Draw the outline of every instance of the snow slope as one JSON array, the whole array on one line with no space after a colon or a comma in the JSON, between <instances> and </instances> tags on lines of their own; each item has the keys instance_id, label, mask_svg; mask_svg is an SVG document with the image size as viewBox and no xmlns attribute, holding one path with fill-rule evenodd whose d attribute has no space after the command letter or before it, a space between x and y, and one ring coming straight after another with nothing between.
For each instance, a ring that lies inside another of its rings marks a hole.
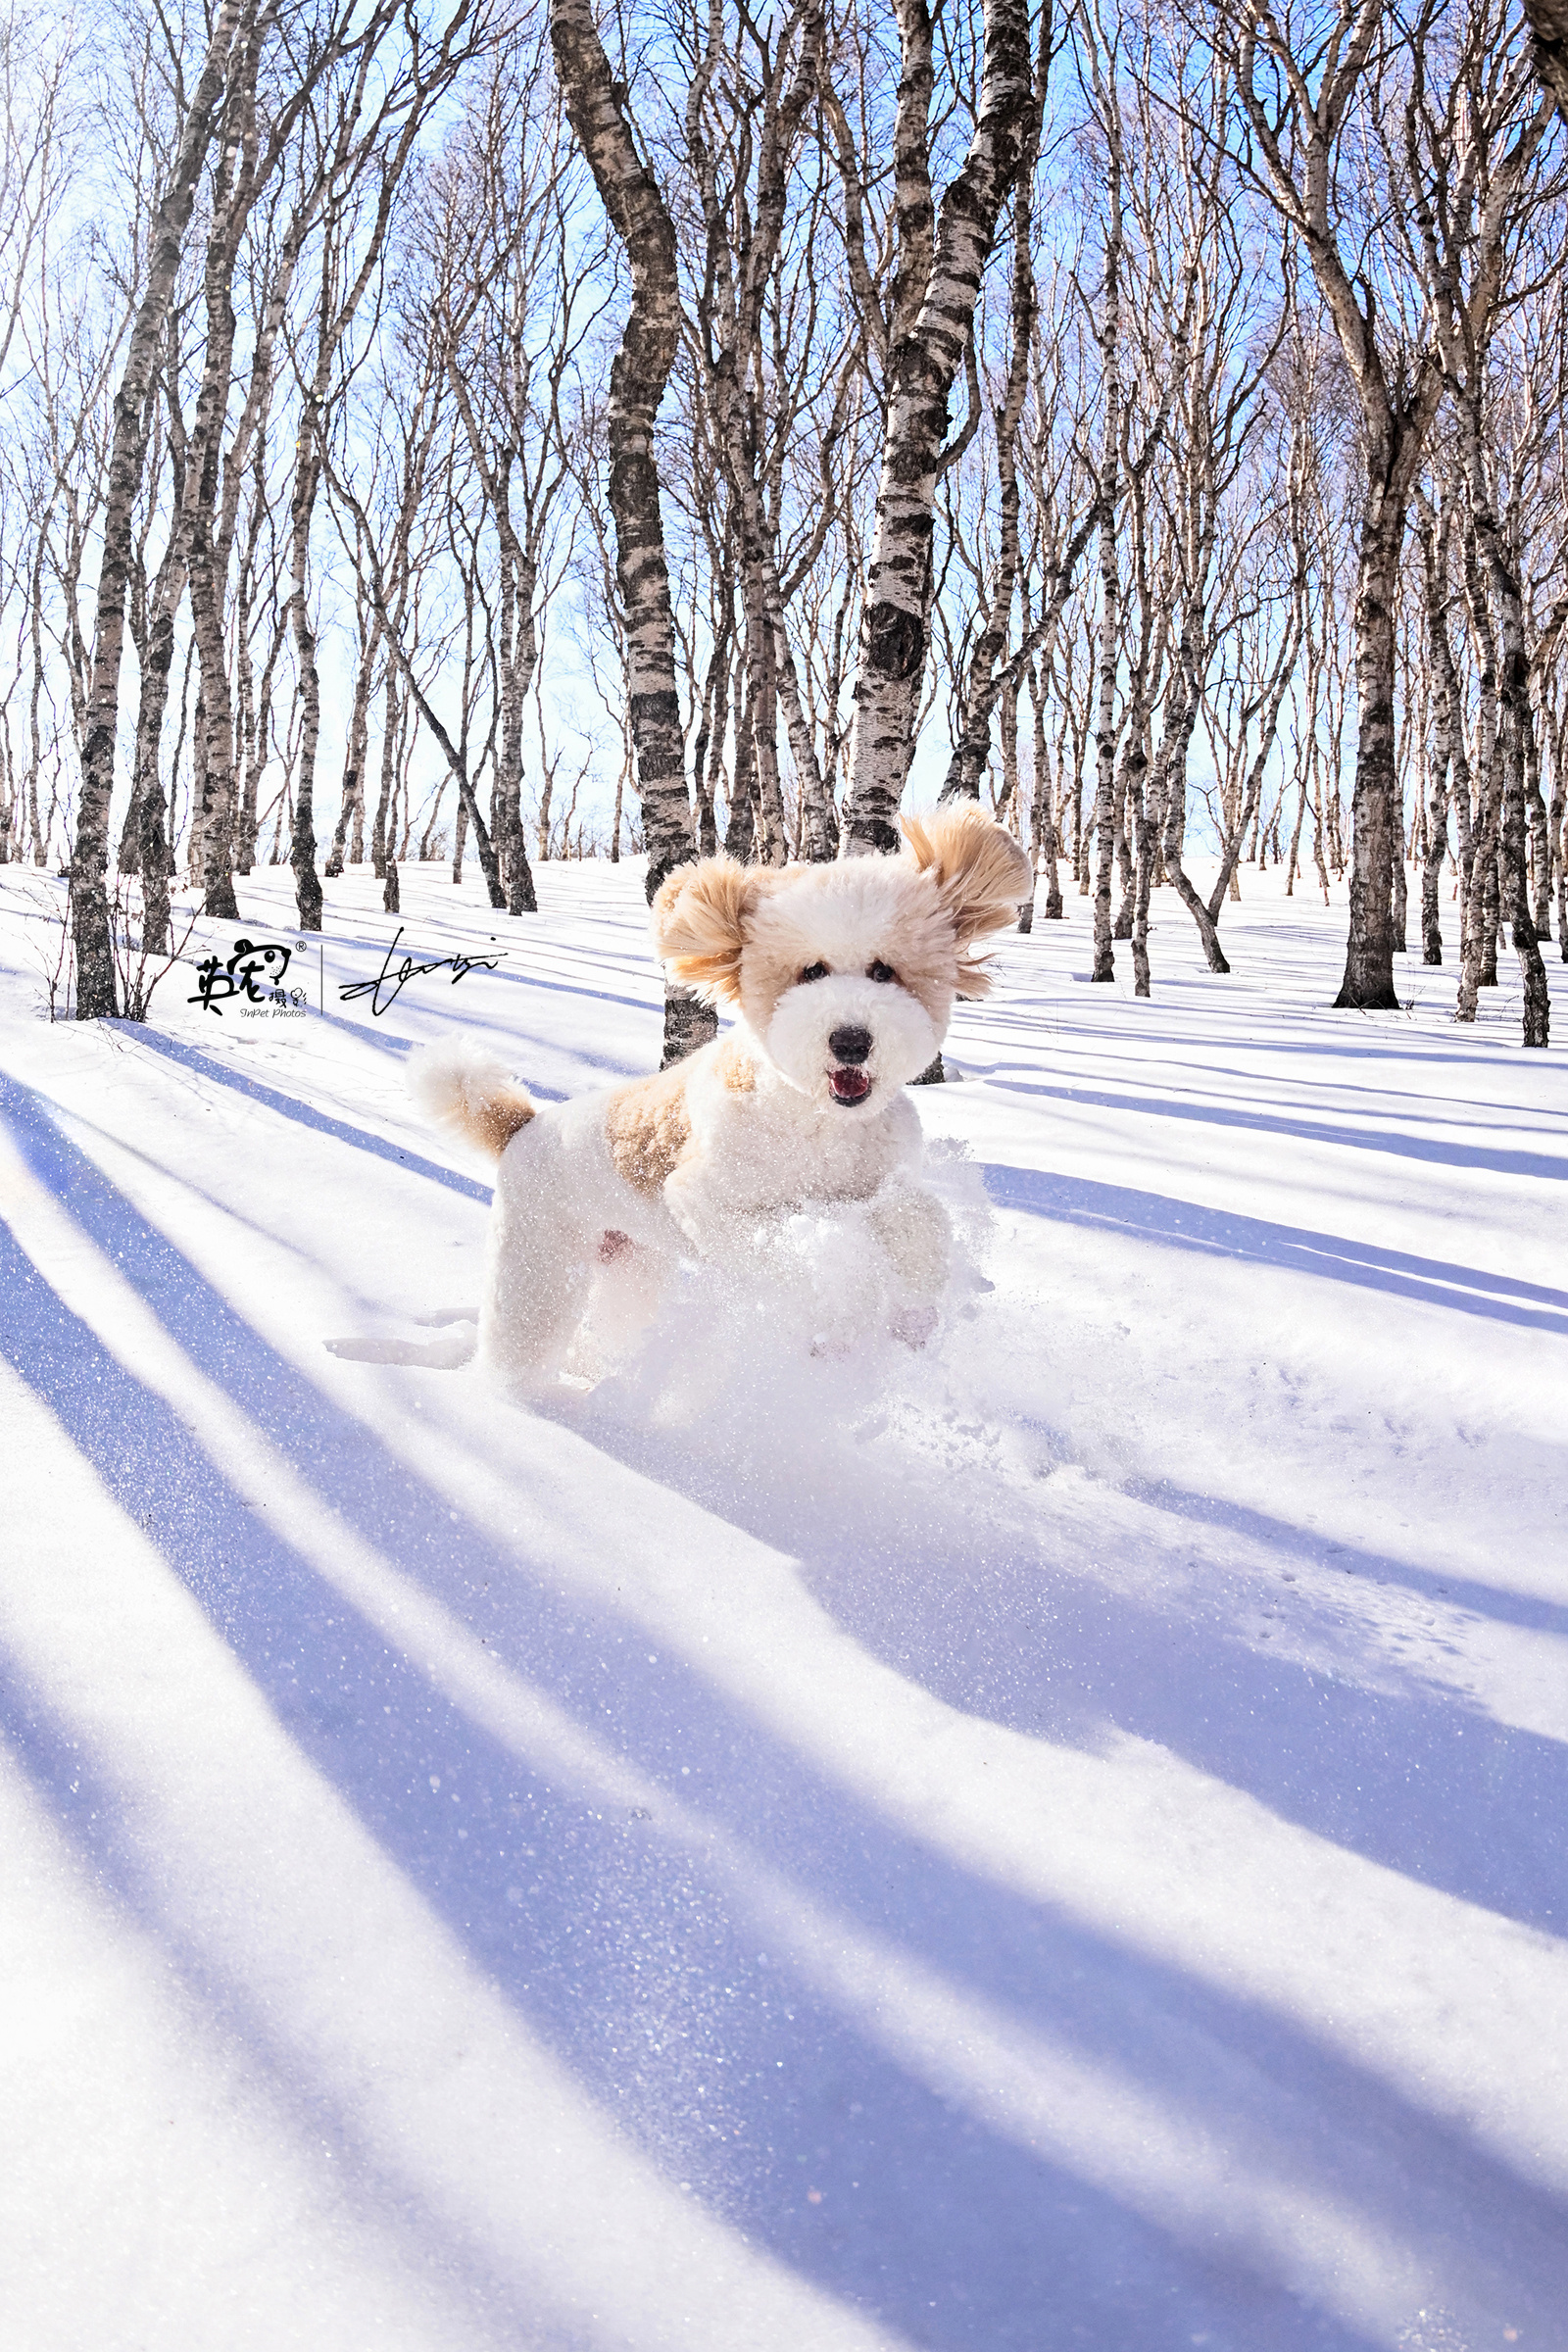
<instances>
[{"instance_id":1,"label":"snow slope","mask_svg":"<svg viewBox=\"0 0 1568 2352\"><path fill-rule=\"evenodd\" d=\"M995 1289L961 1288L930 1351L808 1352L841 1261L824 1223L737 1303L690 1282L636 1363L530 1414L489 1393L467 1356L488 1195L482 1174L420 1125L403 1087L412 1044L467 1025L548 1099L650 1068L661 1025L635 867L543 867L538 919L498 925L475 885L407 869L404 946L504 961L412 981L381 1015L337 991L374 974L396 930L368 876L329 885L327 944L293 956L310 1010L205 1011L177 972L145 1029L50 1027L38 1014L53 884L0 868L0 2025L9 2162L0 2175L0 2338L20 2352L691 2347L706 2352L992 2352L1568 2348L1568 1290L1560 1245L1568 1162L1568 967L1551 962L1559 1045L1525 1055L1512 970L1473 1032L1452 1025L1453 972L1407 967L1408 1014L1333 1015L1345 916L1250 880L1223 926L1236 976L1210 980L1182 908L1158 900L1153 1001L1089 985L1088 903L1002 949L994 999L959 1010L951 1044L965 1083L917 1095L940 1183ZM242 884L243 925L202 924L190 956L295 936L275 871Z\"/></svg>"}]
</instances>

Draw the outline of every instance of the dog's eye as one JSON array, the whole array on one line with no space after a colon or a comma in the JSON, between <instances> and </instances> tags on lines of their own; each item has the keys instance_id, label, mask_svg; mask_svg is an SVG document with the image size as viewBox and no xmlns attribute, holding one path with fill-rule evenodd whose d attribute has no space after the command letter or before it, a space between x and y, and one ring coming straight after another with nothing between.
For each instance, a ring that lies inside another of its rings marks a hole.
<instances>
[{"instance_id":1,"label":"dog's eye","mask_svg":"<svg viewBox=\"0 0 1568 2352\"><path fill-rule=\"evenodd\" d=\"M818 961L804 969L799 975L799 982L804 983L810 983L829 975L829 967L824 961Z\"/></svg>"},{"instance_id":2,"label":"dog's eye","mask_svg":"<svg viewBox=\"0 0 1568 2352\"><path fill-rule=\"evenodd\" d=\"M866 977L877 983L896 983L898 976L893 967L881 960L875 960L867 968Z\"/></svg>"}]
</instances>

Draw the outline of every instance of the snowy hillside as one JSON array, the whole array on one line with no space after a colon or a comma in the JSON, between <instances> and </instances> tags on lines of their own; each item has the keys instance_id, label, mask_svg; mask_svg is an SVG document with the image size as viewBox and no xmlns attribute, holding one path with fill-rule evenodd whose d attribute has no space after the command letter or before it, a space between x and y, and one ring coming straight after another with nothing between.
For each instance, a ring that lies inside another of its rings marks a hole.
<instances>
[{"instance_id":1,"label":"snowy hillside","mask_svg":"<svg viewBox=\"0 0 1568 2352\"><path fill-rule=\"evenodd\" d=\"M977 1266L930 1350L810 1352L835 1240L825 1227L738 1308L691 1283L634 1364L532 1413L489 1392L468 1356L488 1197L484 1172L423 1127L404 1089L412 1045L467 1026L549 1100L651 1068L661 1020L636 867L545 865L539 918L509 922L430 869L404 869L404 948L502 961L361 996L397 930L368 874L328 885L327 945L297 948L284 871L239 882L244 924L204 924L145 1028L49 1026L39 1013L53 883L0 868L0 1390L6 1562L0 1581L0 2010L8 2162L0 2179L0 2339L20 2352L479 2352L480 2347L693 2352L1308 2352L1568 2348L1568 970L1548 949L1557 1043L1522 1054L1514 966L1471 1032L1451 1024L1455 972L1401 964L1407 1015L1332 1014L1346 917L1249 878L1222 930L1236 976L1208 978L1186 912L1159 894L1152 1002L1089 984L1089 903L1003 947L992 1001L960 1008L949 1046L965 1082L913 1097ZM281 943L305 1006L192 1004L195 957Z\"/></svg>"}]
</instances>

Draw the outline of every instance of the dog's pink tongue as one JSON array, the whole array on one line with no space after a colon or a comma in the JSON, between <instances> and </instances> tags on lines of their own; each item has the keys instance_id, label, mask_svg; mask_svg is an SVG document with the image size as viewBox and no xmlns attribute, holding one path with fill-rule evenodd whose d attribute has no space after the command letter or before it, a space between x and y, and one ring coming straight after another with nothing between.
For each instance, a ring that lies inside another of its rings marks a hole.
<instances>
[{"instance_id":1,"label":"dog's pink tongue","mask_svg":"<svg viewBox=\"0 0 1568 2352\"><path fill-rule=\"evenodd\" d=\"M862 1068L845 1066L832 1071L830 1081L832 1092L839 1101L852 1103L861 1101L870 1092L871 1080Z\"/></svg>"}]
</instances>

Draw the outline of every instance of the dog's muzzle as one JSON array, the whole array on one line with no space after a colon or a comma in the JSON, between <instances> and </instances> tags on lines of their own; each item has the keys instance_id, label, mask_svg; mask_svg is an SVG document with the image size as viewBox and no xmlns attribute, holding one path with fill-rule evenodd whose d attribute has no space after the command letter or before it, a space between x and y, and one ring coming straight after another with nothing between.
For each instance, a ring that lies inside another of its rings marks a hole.
<instances>
[{"instance_id":1,"label":"dog's muzzle","mask_svg":"<svg viewBox=\"0 0 1568 2352\"><path fill-rule=\"evenodd\" d=\"M829 1049L839 1062L857 1065L864 1063L870 1056L873 1042L869 1029L857 1025L841 1025L831 1032L828 1039Z\"/></svg>"},{"instance_id":2,"label":"dog's muzzle","mask_svg":"<svg viewBox=\"0 0 1568 2352\"><path fill-rule=\"evenodd\" d=\"M827 1041L830 1052L841 1066L830 1072L830 1086L835 1100L849 1107L864 1101L871 1091L871 1081L861 1065L869 1058L873 1041L869 1030L859 1025L841 1025L831 1032Z\"/></svg>"}]
</instances>

